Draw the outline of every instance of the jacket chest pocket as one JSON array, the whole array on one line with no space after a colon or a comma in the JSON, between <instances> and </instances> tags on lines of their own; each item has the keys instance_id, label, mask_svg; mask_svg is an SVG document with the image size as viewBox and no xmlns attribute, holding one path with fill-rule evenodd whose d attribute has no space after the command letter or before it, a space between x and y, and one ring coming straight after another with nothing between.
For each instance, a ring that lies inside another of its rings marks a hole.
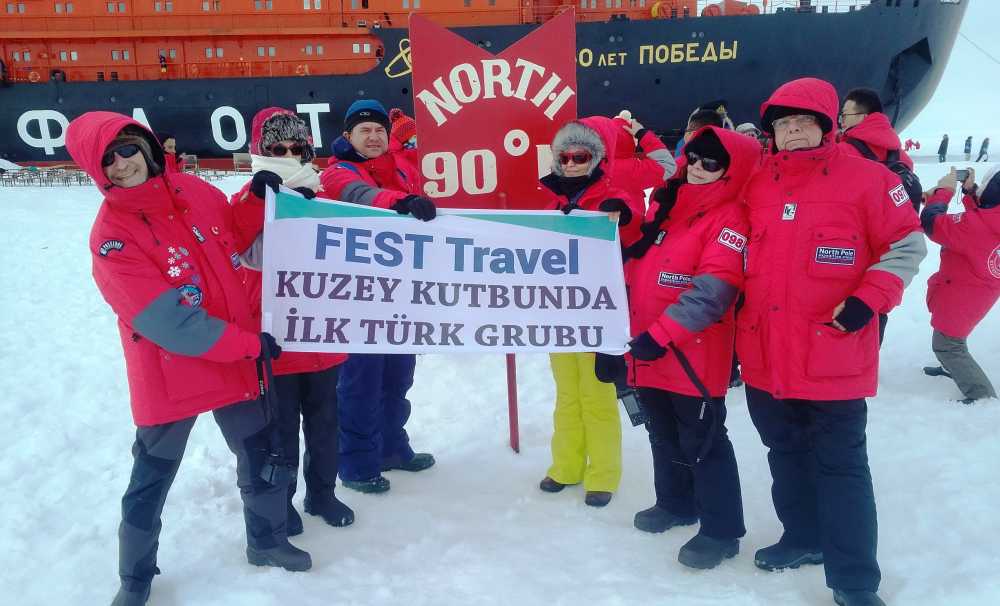
<instances>
[{"instance_id":1,"label":"jacket chest pocket","mask_svg":"<svg viewBox=\"0 0 1000 606\"><path fill-rule=\"evenodd\" d=\"M866 246L858 231L847 226L823 226L812 229L805 252L808 275L816 278L852 280L864 272L868 265Z\"/></svg>"}]
</instances>

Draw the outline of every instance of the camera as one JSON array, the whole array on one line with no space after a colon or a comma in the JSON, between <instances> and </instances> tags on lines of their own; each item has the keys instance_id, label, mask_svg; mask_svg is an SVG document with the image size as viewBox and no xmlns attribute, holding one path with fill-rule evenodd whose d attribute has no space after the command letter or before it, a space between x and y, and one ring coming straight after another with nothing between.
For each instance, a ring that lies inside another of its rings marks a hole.
<instances>
[{"instance_id":1,"label":"camera","mask_svg":"<svg viewBox=\"0 0 1000 606\"><path fill-rule=\"evenodd\" d=\"M625 410L629 417L630 421L633 426L639 426L647 422L647 416L642 407L638 394L634 388L628 387L618 389L617 395Z\"/></svg>"},{"instance_id":2,"label":"camera","mask_svg":"<svg viewBox=\"0 0 1000 606\"><path fill-rule=\"evenodd\" d=\"M956 178L958 182L963 183L968 179L970 173L969 169L961 169L956 171Z\"/></svg>"}]
</instances>

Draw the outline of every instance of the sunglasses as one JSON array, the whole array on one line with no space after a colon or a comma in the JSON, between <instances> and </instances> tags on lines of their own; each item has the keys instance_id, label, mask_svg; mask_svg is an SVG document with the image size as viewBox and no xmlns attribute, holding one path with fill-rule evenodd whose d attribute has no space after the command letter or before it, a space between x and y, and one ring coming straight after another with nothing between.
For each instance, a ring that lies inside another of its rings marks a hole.
<instances>
[{"instance_id":1,"label":"sunglasses","mask_svg":"<svg viewBox=\"0 0 1000 606\"><path fill-rule=\"evenodd\" d=\"M571 161L576 164L586 164L590 162L593 156L588 152L577 152L575 153L560 153L558 157L560 164L566 165L570 163Z\"/></svg>"},{"instance_id":2,"label":"sunglasses","mask_svg":"<svg viewBox=\"0 0 1000 606\"><path fill-rule=\"evenodd\" d=\"M716 172L722 169L723 167L722 163L716 159L705 157L693 152L687 152L686 155L688 161L688 165L692 166L700 161L703 169L709 172Z\"/></svg>"},{"instance_id":3,"label":"sunglasses","mask_svg":"<svg viewBox=\"0 0 1000 606\"><path fill-rule=\"evenodd\" d=\"M128 158L133 156L141 150L137 144L127 144L115 148L106 152L102 157L101 163L102 167L108 167L115 163L115 154L123 158Z\"/></svg>"},{"instance_id":4,"label":"sunglasses","mask_svg":"<svg viewBox=\"0 0 1000 606\"><path fill-rule=\"evenodd\" d=\"M296 143L286 147L284 144L279 143L271 146L268 149L273 156L285 156L289 150L293 155L297 155L301 156L305 148L303 145Z\"/></svg>"}]
</instances>

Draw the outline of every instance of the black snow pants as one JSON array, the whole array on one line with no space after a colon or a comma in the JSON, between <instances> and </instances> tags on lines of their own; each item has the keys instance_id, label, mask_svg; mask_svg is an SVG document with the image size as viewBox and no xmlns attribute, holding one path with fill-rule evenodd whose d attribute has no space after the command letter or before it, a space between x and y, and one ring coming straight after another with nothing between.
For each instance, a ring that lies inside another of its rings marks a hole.
<instances>
[{"instance_id":1,"label":"black snow pants","mask_svg":"<svg viewBox=\"0 0 1000 606\"><path fill-rule=\"evenodd\" d=\"M149 583L158 570L156 564L158 541L161 528L161 514L168 492L180 465L189 435L197 417L189 418L156 426L138 427L132 451L134 459L130 482L122 499L122 519L119 529L119 573L125 586L137 590L141 585ZM241 491L248 544L262 550L286 542L286 484L269 484L261 478L261 471L269 452L269 431L261 401L253 400L230 405L214 410L213 414L229 448L236 457L237 484Z\"/></svg>"},{"instance_id":2,"label":"black snow pants","mask_svg":"<svg viewBox=\"0 0 1000 606\"><path fill-rule=\"evenodd\" d=\"M702 398L651 388L639 388L639 398L648 417L647 427L652 453L657 506L679 516L700 518L700 533L719 539L741 538L745 533L739 477L734 451L725 427L726 410L724 398L716 398L702 415ZM707 453L702 447L711 439ZM705 456L698 462L698 457L703 451Z\"/></svg>"},{"instance_id":3,"label":"black snow pants","mask_svg":"<svg viewBox=\"0 0 1000 606\"><path fill-rule=\"evenodd\" d=\"M769 448L768 459L773 481L772 490L773 505L784 530L781 543L823 552L827 586L843 590L877 591L881 577L876 559L877 521L873 489L866 451L866 428L867 406L865 399L834 401L783 400L747 385L746 389L749 412L765 446Z\"/></svg>"}]
</instances>

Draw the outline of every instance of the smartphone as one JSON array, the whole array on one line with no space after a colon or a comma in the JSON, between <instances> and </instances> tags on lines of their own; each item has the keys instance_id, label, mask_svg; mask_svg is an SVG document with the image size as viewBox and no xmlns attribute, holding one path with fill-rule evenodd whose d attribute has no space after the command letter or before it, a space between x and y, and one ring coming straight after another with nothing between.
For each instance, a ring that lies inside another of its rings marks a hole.
<instances>
[{"instance_id":1,"label":"smartphone","mask_svg":"<svg viewBox=\"0 0 1000 606\"><path fill-rule=\"evenodd\" d=\"M969 173L969 169L961 169L956 171L956 178L958 182L963 183L968 179Z\"/></svg>"}]
</instances>

